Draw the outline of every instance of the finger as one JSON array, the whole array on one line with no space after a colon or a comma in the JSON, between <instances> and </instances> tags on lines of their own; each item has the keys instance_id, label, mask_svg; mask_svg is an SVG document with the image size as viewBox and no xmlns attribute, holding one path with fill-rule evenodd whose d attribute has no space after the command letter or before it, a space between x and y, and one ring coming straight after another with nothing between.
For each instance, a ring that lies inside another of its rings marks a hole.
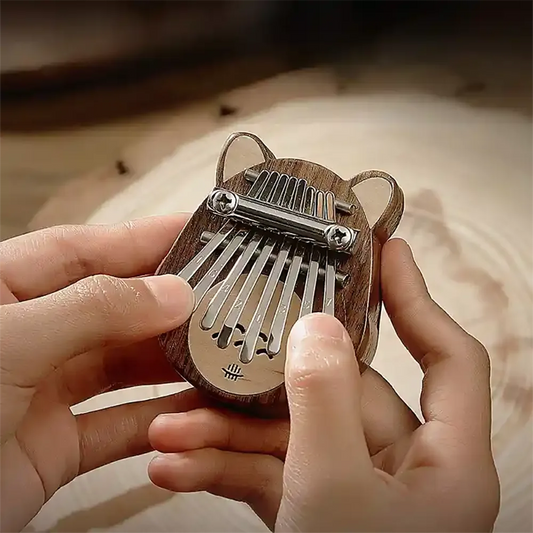
<instances>
[{"instance_id":1,"label":"finger","mask_svg":"<svg viewBox=\"0 0 533 533\"><path fill-rule=\"evenodd\" d=\"M62 400L65 404L74 405L82 402L96 395L129 387L177 382L184 381L168 361L156 337L149 339L132 345L110 349L101 349L87 352L66 362L62 367L56 378L56 382L62 392Z\"/></svg>"},{"instance_id":2,"label":"finger","mask_svg":"<svg viewBox=\"0 0 533 533\"><path fill-rule=\"evenodd\" d=\"M420 426L420 422L414 413L398 395L391 385L376 371L371 368L367 368L362 376L361 383L362 387L361 398L361 418L370 455L373 456L415 431Z\"/></svg>"},{"instance_id":3,"label":"finger","mask_svg":"<svg viewBox=\"0 0 533 533\"><path fill-rule=\"evenodd\" d=\"M268 455L237 453L208 448L198 450L160 456L153 459L149 466L148 472L153 483L162 488L176 492L191 492L206 491L215 495L247 503L265 523L269 528L273 529L281 500L282 488L283 463L278 459Z\"/></svg>"},{"instance_id":4,"label":"finger","mask_svg":"<svg viewBox=\"0 0 533 533\"><path fill-rule=\"evenodd\" d=\"M409 246L403 240L393 239L384 246L382 260L382 278L383 296L387 311L398 335L413 356L421 365L425 373L421 401L422 411L426 421L438 421L457 429L462 441L470 449L490 445L491 418L490 377L489 359L485 348L464 330L432 300L421 273L416 265Z\"/></svg>"},{"instance_id":5,"label":"finger","mask_svg":"<svg viewBox=\"0 0 533 533\"><path fill-rule=\"evenodd\" d=\"M98 274L106 274L118 277L133 277L139 275L153 273L188 220L189 214L175 214L167 216L149 217L129 222L111 225L58 226L26 234L0 243L0 257L2 261L2 279L19 301L34 298L58 290L86 277Z\"/></svg>"},{"instance_id":6,"label":"finger","mask_svg":"<svg viewBox=\"0 0 533 533\"><path fill-rule=\"evenodd\" d=\"M289 421L284 419L268 420L251 418L227 410L215 409L202 409L184 413L162 415L156 418L150 427L150 440L153 447L164 453L185 451L203 448L217 448L232 451L269 454L284 460L289 440ZM420 423L412 411L398 396L392 387L374 370L368 368L362 377L362 421L367 442L371 455L376 454L419 427Z\"/></svg>"},{"instance_id":7,"label":"finger","mask_svg":"<svg viewBox=\"0 0 533 533\"><path fill-rule=\"evenodd\" d=\"M361 379L351 340L341 323L334 317L323 314L310 314L297 321L290 334L288 344L285 377L291 422L291 432L287 457L288 475L294 477L297 483L311 486L331 477L342 480L348 478L354 482L369 483L376 478L364 435L361 411Z\"/></svg>"},{"instance_id":8,"label":"finger","mask_svg":"<svg viewBox=\"0 0 533 533\"><path fill-rule=\"evenodd\" d=\"M32 386L58 366L75 356L98 348L132 344L161 334L177 327L187 320L192 310L194 299L191 287L178 276L165 275L136 279L120 279L107 276L96 276L84 279L71 286L50 295L17 304L0 306L0 317L4 330L3 340L5 351L10 356L3 359L3 368L22 386Z\"/></svg>"},{"instance_id":9,"label":"finger","mask_svg":"<svg viewBox=\"0 0 533 533\"><path fill-rule=\"evenodd\" d=\"M203 448L218 448L224 450L251 453L261 453L275 456L281 459L285 459L289 435L289 420L275 420L257 419L219 409L200 409L184 413L171 413L158 416L150 426L149 436L152 446L159 451L166 453L171 452L180 452Z\"/></svg>"},{"instance_id":10,"label":"finger","mask_svg":"<svg viewBox=\"0 0 533 533\"><path fill-rule=\"evenodd\" d=\"M109 463L128 457L142 454L152 450L148 438L148 428L155 417L162 413L187 411L210 405L210 401L193 388L179 393L160 398L138 402L129 403L76 416L79 439L80 460L78 474L84 473Z\"/></svg>"}]
</instances>

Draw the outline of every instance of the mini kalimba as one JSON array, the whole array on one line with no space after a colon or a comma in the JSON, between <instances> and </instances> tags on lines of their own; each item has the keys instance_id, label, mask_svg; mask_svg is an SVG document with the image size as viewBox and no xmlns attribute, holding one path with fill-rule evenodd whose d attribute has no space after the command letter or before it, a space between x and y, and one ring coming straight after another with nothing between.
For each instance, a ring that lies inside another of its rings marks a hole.
<instances>
[{"instance_id":1,"label":"mini kalimba","mask_svg":"<svg viewBox=\"0 0 533 533\"><path fill-rule=\"evenodd\" d=\"M160 341L168 359L179 374L191 384L224 402L260 412L285 403L284 374L286 343L290 330L299 317L312 312L321 312L333 315L343 323L352 339L362 372L373 358L377 343L381 308L379 277L381 247L396 229L403 212L403 193L391 176L381 171L364 171L348 182L320 165L299 159L278 159L256 135L241 132L231 135L222 149L216 172L216 186L194 213L158 269L157 274L176 274L191 283L195 296L195 310L186 324L160 337ZM388 203L375 224L371 228L353 187L370 178L382 178L390 184L391 192ZM261 152L260 162L243 169L225 181L226 159L234 142L241 137L256 142Z\"/></svg>"}]
</instances>

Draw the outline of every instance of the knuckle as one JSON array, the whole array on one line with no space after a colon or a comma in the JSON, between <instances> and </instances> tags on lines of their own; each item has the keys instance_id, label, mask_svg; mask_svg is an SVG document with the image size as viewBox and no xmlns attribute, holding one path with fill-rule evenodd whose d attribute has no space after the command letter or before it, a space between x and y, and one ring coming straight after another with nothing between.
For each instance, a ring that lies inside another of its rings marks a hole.
<instances>
[{"instance_id":1,"label":"knuckle","mask_svg":"<svg viewBox=\"0 0 533 533\"><path fill-rule=\"evenodd\" d=\"M84 256L77 244L84 235L84 227L77 225L60 225L43 230L42 239L44 244L54 246L58 254L62 259L61 263L64 271L65 278L71 283L83 278L91 273L90 260Z\"/></svg>"},{"instance_id":2,"label":"knuckle","mask_svg":"<svg viewBox=\"0 0 533 533\"><path fill-rule=\"evenodd\" d=\"M229 478L228 474L231 472L231 465L228 464L228 454L221 450L215 449L211 451L212 457L212 464L217 466L211 469L211 478L209 491L215 489L219 491L224 487L225 487Z\"/></svg>"},{"instance_id":3,"label":"knuckle","mask_svg":"<svg viewBox=\"0 0 533 533\"><path fill-rule=\"evenodd\" d=\"M92 321L99 321L103 332L110 334L116 330L117 322L124 324L126 320L132 321L132 303L138 300L134 288L125 280L102 274L98 274L83 279L70 287L71 295L68 299L73 303L79 313L90 316ZM137 327L137 322L129 324L128 329Z\"/></svg>"},{"instance_id":4,"label":"knuckle","mask_svg":"<svg viewBox=\"0 0 533 533\"><path fill-rule=\"evenodd\" d=\"M238 449L240 444L240 428L242 421L240 417L232 413L227 412L226 410L219 409L210 412L211 418L214 418L215 426L219 431L220 445L222 449L229 450Z\"/></svg>"},{"instance_id":5,"label":"knuckle","mask_svg":"<svg viewBox=\"0 0 533 533\"><path fill-rule=\"evenodd\" d=\"M96 299L100 305L105 310L111 310L116 308L118 303L123 297L128 295L128 286L125 281L108 275L99 274L86 279L87 288L91 291L92 298Z\"/></svg>"},{"instance_id":6,"label":"knuckle","mask_svg":"<svg viewBox=\"0 0 533 533\"><path fill-rule=\"evenodd\" d=\"M217 447L224 449L229 449L232 442L232 422L226 414L220 411L209 408L198 409L196 413L196 425L208 434L217 445Z\"/></svg>"}]
</instances>

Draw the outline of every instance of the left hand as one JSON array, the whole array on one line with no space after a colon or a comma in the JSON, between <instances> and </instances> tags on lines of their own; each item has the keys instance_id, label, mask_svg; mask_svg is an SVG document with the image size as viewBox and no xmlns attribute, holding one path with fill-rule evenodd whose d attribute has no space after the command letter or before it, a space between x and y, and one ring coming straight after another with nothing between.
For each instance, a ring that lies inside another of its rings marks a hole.
<instances>
[{"instance_id":1,"label":"left hand","mask_svg":"<svg viewBox=\"0 0 533 533\"><path fill-rule=\"evenodd\" d=\"M149 424L159 413L189 410L206 404L194 390L153 400L122 405L74 416L70 407L103 392L140 385L179 381L179 377L166 361L155 336L175 328L187 320L192 310L193 294L187 283L175 276L143 276L151 274L168 251L187 219L185 214L144 219L112 226L59 227L28 234L0 243L1 274L0 279L1 369L1 530L21 530L57 490L78 475L114 461L151 450L147 436Z\"/></svg>"}]
</instances>

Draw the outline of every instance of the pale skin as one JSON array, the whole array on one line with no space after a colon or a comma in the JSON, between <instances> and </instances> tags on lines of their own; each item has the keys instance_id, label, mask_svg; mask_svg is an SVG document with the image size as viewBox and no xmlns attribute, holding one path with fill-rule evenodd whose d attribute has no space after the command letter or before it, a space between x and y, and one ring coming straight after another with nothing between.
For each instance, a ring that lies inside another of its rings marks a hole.
<instances>
[{"instance_id":1,"label":"pale skin","mask_svg":"<svg viewBox=\"0 0 533 533\"><path fill-rule=\"evenodd\" d=\"M424 417L421 423L378 372L370 370L360 375L346 331L336 319L317 314L303 319L292 329L287 357L286 376L291 421L251 419L220 409L195 390L75 416L70 407L103 392L141 385L172 382L179 379L158 346L156 336L187 321L193 302L191 287L177 277L152 275L186 221L187 215L171 215L112 226L61 227L35 232L0 243L1 406L1 531L20 531L58 489L80 474L120 459L157 449L162 453L150 463L148 475L156 485L179 492L204 490L248 503L273 531L491 531L499 506L499 486L490 445L491 414L488 355L481 344L465 332L431 299L406 243L394 238L383 249L382 283L385 305L400 338L426 373L421 401Z\"/></svg>"},{"instance_id":2,"label":"pale skin","mask_svg":"<svg viewBox=\"0 0 533 533\"><path fill-rule=\"evenodd\" d=\"M491 449L490 362L485 348L453 321L432 299L407 243L395 238L384 246L382 260L382 289L385 306L400 339L425 372L420 402L424 418L421 422L380 375L370 369L361 376L347 332L335 318L322 314L309 315L296 324L290 335L285 372L291 422L251 420L224 410L208 408L157 417L150 428L150 441L162 454L152 461L148 471L154 484L179 492L205 490L221 496L247 502L273 531L396 531L445 532L491 531L499 510L499 484Z\"/></svg>"}]
</instances>

